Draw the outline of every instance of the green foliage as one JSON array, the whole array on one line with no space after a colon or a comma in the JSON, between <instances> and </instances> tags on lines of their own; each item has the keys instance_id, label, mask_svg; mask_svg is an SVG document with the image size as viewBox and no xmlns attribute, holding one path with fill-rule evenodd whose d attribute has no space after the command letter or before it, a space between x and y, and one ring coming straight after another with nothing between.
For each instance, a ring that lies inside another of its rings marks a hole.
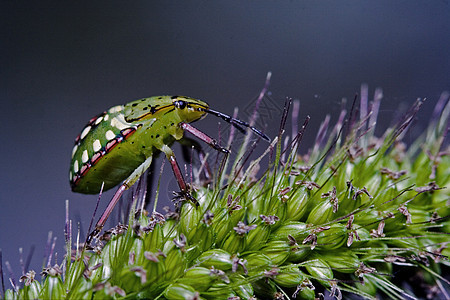
<instances>
[{"instance_id":1,"label":"green foliage","mask_svg":"<svg viewBox=\"0 0 450 300\"><path fill-rule=\"evenodd\" d=\"M326 291L340 300L342 293L353 293L367 299L383 294L395 299L432 295L434 285L449 290L449 281L439 274L448 270L450 216L449 195L445 187L450 187L450 165L449 148L444 149L443 143L448 124L449 104L442 110L439 120L434 120L421 138L407 150L400 138L410 124L421 103L417 102L405 118L379 138L374 137L373 116L345 124L339 122L326 141L319 139L309 155L299 156L297 150L304 129L289 143L281 143L282 135L275 139L264 154L244 167L248 140L241 149L229 172L217 172L213 190L202 186L200 180L192 193L200 202L198 209L187 202L182 204L176 218L153 213L130 218L128 226L119 225L102 236L93 251L75 250L61 265L47 268L40 284L30 271L24 278L26 285L16 292L9 289L5 294L6 299L51 298L101 299L130 298L167 299L284 299L313 299ZM263 157L276 156L261 177L254 177ZM411 290L404 290L400 280L404 269L408 279L420 279L420 284L410 282ZM348 130L346 139L339 133L342 127Z\"/></svg>"}]
</instances>

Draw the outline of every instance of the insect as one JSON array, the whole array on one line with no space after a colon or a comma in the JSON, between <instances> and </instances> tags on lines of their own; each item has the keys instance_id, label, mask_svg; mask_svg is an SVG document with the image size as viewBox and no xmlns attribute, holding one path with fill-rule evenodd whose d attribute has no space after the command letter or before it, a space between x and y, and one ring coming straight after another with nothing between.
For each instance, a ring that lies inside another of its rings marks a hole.
<instances>
[{"instance_id":1,"label":"insect","mask_svg":"<svg viewBox=\"0 0 450 300\"><path fill-rule=\"evenodd\" d=\"M136 100L123 105L115 106L90 120L75 140L70 167L69 178L72 191L87 194L94 194L99 193L103 184L103 190L107 190L121 184L97 223L93 232L88 236L87 244L101 231L106 221L123 192L132 186L137 180L150 166L154 155L160 152L164 153L169 161L181 192L181 196L197 205L196 199L190 194L187 186L170 145L175 141L183 138L185 131L205 142L218 151L225 153L230 152L219 145L217 141L189 124L202 118L207 114L211 114L221 118L245 133L245 126L264 139L270 141L264 133L245 122L209 108L207 103L197 99L181 96L156 96Z\"/></svg>"}]
</instances>

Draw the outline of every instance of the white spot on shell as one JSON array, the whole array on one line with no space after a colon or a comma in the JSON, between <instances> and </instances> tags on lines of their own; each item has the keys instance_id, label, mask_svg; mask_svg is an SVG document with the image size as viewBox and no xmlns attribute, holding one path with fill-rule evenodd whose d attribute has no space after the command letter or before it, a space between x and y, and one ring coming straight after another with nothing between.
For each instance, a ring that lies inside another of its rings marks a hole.
<instances>
[{"instance_id":1,"label":"white spot on shell","mask_svg":"<svg viewBox=\"0 0 450 300\"><path fill-rule=\"evenodd\" d=\"M96 152L100 150L101 149L101 145L100 140L98 140L98 139L94 141L93 144L93 148L94 152Z\"/></svg>"},{"instance_id":2,"label":"white spot on shell","mask_svg":"<svg viewBox=\"0 0 450 300\"><path fill-rule=\"evenodd\" d=\"M72 154L72 158L73 158L78 148L78 145L76 145L73 147Z\"/></svg>"},{"instance_id":3,"label":"white spot on shell","mask_svg":"<svg viewBox=\"0 0 450 300\"><path fill-rule=\"evenodd\" d=\"M89 132L91 128L91 126L88 126L84 128L80 136L80 139L84 139Z\"/></svg>"},{"instance_id":4,"label":"white spot on shell","mask_svg":"<svg viewBox=\"0 0 450 300\"><path fill-rule=\"evenodd\" d=\"M112 113L116 113L119 112L123 110L123 106L121 105L117 105L119 106L115 106L109 109L108 112L112 114Z\"/></svg>"},{"instance_id":5,"label":"white spot on shell","mask_svg":"<svg viewBox=\"0 0 450 300\"><path fill-rule=\"evenodd\" d=\"M115 138L116 136L112 130L108 130L105 134L106 139L109 141Z\"/></svg>"},{"instance_id":6,"label":"white spot on shell","mask_svg":"<svg viewBox=\"0 0 450 300\"><path fill-rule=\"evenodd\" d=\"M75 160L73 167L74 172L77 173L79 170L79 165L78 160Z\"/></svg>"},{"instance_id":7,"label":"white spot on shell","mask_svg":"<svg viewBox=\"0 0 450 300\"><path fill-rule=\"evenodd\" d=\"M122 130L129 127L129 124L125 122L123 114L121 114L116 117L114 117L111 121L111 126L118 128L120 130Z\"/></svg>"},{"instance_id":8,"label":"white spot on shell","mask_svg":"<svg viewBox=\"0 0 450 300\"><path fill-rule=\"evenodd\" d=\"M109 118L109 114L106 114L104 117L104 121L107 121Z\"/></svg>"},{"instance_id":9,"label":"white spot on shell","mask_svg":"<svg viewBox=\"0 0 450 300\"><path fill-rule=\"evenodd\" d=\"M72 172L69 172L69 181L72 181L73 177L73 176Z\"/></svg>"},{"instance_id":10,"label":"white spot on shell","mask_svg":"<svg viewBox=\"0 0 450 300\"><path fill-rule=\"evenodd\" d=\"M99 117L98 117L95 122L94 124L97 125L103 120L103 116Z\"/></svg>"},{"instance_id":11,"label":"white spot on shell","mask_svg":"<svg viewBox=\"0 0 450 300\"><path fill-rule=\"evenodd\" d=\"M85 163L87 162L89 158L88 153L87 149L86 151L85 149L82 154L82 162Z\"/></svg>"}]
</instances>

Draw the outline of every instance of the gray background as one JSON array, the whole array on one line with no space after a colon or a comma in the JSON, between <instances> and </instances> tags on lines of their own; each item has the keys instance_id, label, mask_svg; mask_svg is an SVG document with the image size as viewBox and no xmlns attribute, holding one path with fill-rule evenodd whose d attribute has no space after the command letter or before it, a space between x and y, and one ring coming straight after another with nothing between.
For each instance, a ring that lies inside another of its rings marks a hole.
<instances>
[{"instance_id":1,"label":"gray background","mask_svg":"<svg viewBox=\"0 0 450 300\"><path fill-rule=\"evenodd\" d=\"M450 7L448 1L332 1L112 1L88 2L0 1L0 96L2 107L1 119L0 226L0 245L4 258L12 263L16 276L20 275L18 248L23 247L26 255L32 244L37 245L31 267L38 269L41 263L48 231L58 236L57 249L62 259L65 199L70 199L70 217L81 220L85 232L98 197L71 193L68 181L68 170L73 140L89 119L109 107L143 97L164 94L181 94L204 99L216 110L231 114L235 105L241 108L241 118L248 118L248 108L262 88L267 71L273 71L270 100L263 120L271 137L276 134L282 105L286 96L301 100L301 120L308 114L312 116L304 148L310 144L321 121L327 112L337 119L341 97L353 98L363 82L369 83L371 96L375 87L382 87L384 91L381 125L388 125L392 118L398 117L398 108L404 108L418 97L425 97L429 99L419 117L414 131L422 130L440 93L450 88ZM211 116L195 125L215 137L219 120ZM170 169L166 165L162 195L165 199L175 187ZM111 198L111 192L103 197L103 206ZM160 159L155 162L158 171L161 163Z\"/></svg>"}]
</instances>

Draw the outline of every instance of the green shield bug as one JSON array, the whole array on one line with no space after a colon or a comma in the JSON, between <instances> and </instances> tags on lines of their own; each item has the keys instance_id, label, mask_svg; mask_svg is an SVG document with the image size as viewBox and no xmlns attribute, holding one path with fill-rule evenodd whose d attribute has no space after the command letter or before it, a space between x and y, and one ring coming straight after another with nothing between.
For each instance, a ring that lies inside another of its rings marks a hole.
<instances>
[{"instance_id":1,"label":"green shield bug","mask_svg":"<svg viewBox=\"0 0 450 300\"><path fill-rule=\"evenodd\" d=\"M215 149L224 153L230 152L219 145L217 141L194 127L189 123L199 120L207 114L211 114L221 118L245 133L244 126L250 129L265 140L270 140L265 134L245 122L209 108L208 104L200 100L182 96L156 96L136 100L120 106L116 106L91 119L75 140L70 167L69 178L72 191L81 193L92 194L99 193L103 184L103 190L108 190L121 183L109 204L97 223L94 231L88 236L87 244L101 231L109 215L125 190L132 186L151 164L153 156L161 151L165 154L170 163L181 192L181 196L197 205L196 199L190 194L173 152L169 146L175 141L182 139L186 131L208 144Z\"/></svg>"}]
</instances>

